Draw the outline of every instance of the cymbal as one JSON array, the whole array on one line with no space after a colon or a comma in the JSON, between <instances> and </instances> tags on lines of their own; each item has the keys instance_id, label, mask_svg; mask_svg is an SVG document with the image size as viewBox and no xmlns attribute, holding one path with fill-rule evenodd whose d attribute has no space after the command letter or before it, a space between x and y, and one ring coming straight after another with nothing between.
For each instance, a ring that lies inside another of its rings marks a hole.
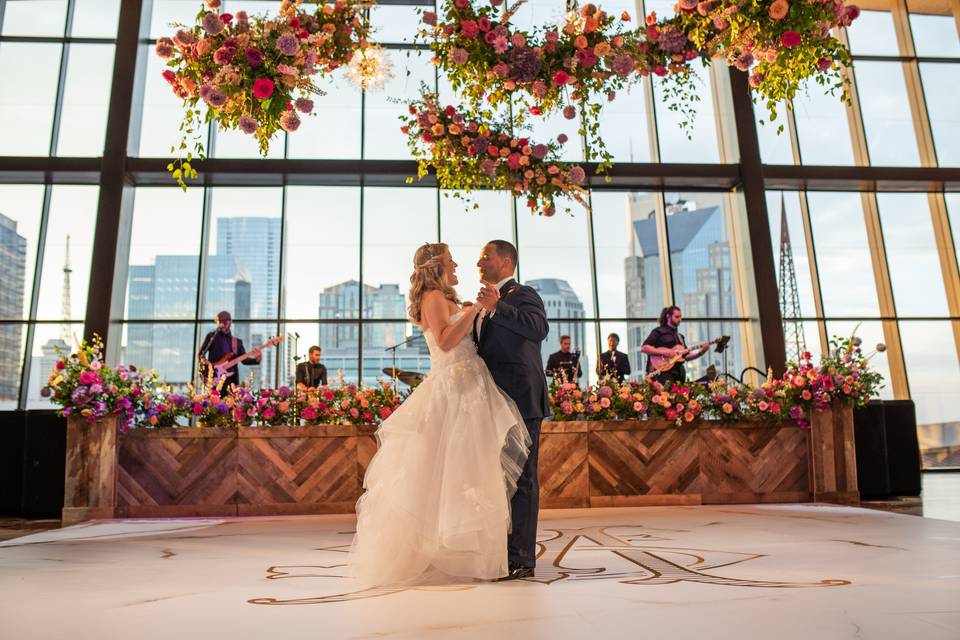
<instances>
[{"instance_id":1,"label":"cymbal","mask_svg":"<svg viewBox=\"0 0 960 640\"><path fill-rule=\"evenodd\" d=\"M389 367L381 369L383 373L391 377L398 377L403 371L398 368Z\"/></svg>"},{"instance_id":2,"label":"cymbal","mask_svg":"<svg viewBox=\"0 0 960 640\"><path fill-rule=\"evenodd\" d=\"M400 381L409 386L415 387L425 379L426 375L418 372L402 371L397 376Z\"/></svg>"}]
</instances>

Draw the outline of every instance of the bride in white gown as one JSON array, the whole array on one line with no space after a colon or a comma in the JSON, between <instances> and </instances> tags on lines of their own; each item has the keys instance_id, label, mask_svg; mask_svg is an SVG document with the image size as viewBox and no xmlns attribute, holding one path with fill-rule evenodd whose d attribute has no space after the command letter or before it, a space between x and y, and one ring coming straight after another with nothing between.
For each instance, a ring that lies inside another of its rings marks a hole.
<instances>
[{"instance_id":1,"label":"bride in white gown","mask_svg":"<svg viewBox=\"0 0 960 640\"><path fill-rule=\"evenodd\" d=\"M453 288L458 282L455 264L445 244L426 244L416 251L411 285L409 314L422 329L431 355L431 373L377 431L379 448L364 477L364 492L357 504L357 530L348 559L354 575L368 587L447 582L469 579L492 580L508 575L507 538L510 527L510 501L530 447L530 437L515 404L498 388L477 352L470 334L480 305L461 307Z\"/></svg>"}]
</instances>

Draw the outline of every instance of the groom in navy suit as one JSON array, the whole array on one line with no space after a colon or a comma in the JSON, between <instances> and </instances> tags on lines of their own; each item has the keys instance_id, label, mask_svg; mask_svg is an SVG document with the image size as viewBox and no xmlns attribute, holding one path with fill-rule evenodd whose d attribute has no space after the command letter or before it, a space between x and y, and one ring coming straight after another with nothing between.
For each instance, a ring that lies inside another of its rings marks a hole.
<instances>
[{"instance_id":1,"label":"groom in navy suit","mask_svg":"<svg viewBox=\"0 0 960 640\"><path fill-rule=\"evenodd\" d=\"M484 360L497 385L516 403L531 437L532 443L523 471L517 482L517 489L511 501L512 529L508 539L509 574L505 579L519 579L533 577L536 563L536 546L539 488L537 474L537 459L541 422L550 412L546 380L542 364L541 344L548 334L548 325L543 302L533 288L519 284L513 277L518 261L517 250L510 242L494 239L485 245L477 264L484 284L477 301L484 309L478 314L473 333L480 357Z\"/></svg>"}]
</instances>

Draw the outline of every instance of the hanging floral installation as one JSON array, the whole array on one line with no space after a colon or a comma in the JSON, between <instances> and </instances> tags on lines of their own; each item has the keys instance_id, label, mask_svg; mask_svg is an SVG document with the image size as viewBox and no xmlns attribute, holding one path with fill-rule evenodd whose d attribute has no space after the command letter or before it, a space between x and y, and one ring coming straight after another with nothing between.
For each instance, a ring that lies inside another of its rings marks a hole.
<instances>
[{"instance_id":1,"label":"hanging floral installation","mask_svg":"<svg viewBox=\"0 0 960 640\"><path fill-rule=\"evenodd\" d=\"M615 17L592 3L580 7L570 0L563 23L521 30L509 22L525 0L508 7L503 0L444 0L440 14L423 10L417 42L432 49L434 63L443 71L463 103L441 109L433 92L425 86L401 128L418 162L420 178L434 170L441 190L468 191L484 188L505 189L524 199L535 212L552 216L559 196L587 205L584 168L557 158L564 139L534 145L525 133L539 118L559 112L565 118L578 121L587 161L597 161L597 173L606 173L613 161L599 132L603 105L645 77L658 76L667 107L683 115L681 126L690 131L698 99L694 59L707 65L716 58L749 74L749 86L774 121L778 103L789 104L807 80L813 79L829 93L847 99L843 69L851 63L850 51L832 33L856 20L861 10L840 0L678 0L673 17L659 20L653 12L635 27L628 12ZM374 0L282 0L277 17L221 13L221 0L207 0L193 27L180 26L173 37L159 39L155 51L169 66L162 74L185 104L181 143L170 150L178 156L167 168L182 187L198 174L192 162L204 159L203 124L214 120L222 129L237 129L256 137L263 156L277 131L295 132L314 107L313 96L323 94L314 79L346 66L348 78L364 90L382 87L393 71L383 49L370 41L369 13Z\"/></svg>"},{"instance_id":2,"label":"hanging floral installation","mask_svg":"<svg viewBox=\"0 0 960 640\"><path fill-rule=\"evenodd\" d=\"M603 102L615 100L617 93L643 77L661 76L668 108L683 114L683 127L690 128L698 99L692 62L699 58L705 66L717 57L749 74L750 86L775 120L777 103L790 101L809 77L846 100L845 84L840 69L851 64L849 50L831 34L834 28L848 26L859 14L859 8L834 0L679 0L674 17L660 21L653 12L635 29L627 12L615 18L593 4L569 5L564 25L542 27L527 31L514 28L509 22L524 0L507 9L500 0L475 4L472 0L446 0L441 13L423 12L420 39L430 45L436 65L445 72L453 87L464 99L468 117L476 119L487 109L512 109L512 125L521 128L534 118L560 112L566 119L579 119L587 160L599 160L597 172L605 172L613 163L599 132ZM449 147L419 145L421 166L451 163ZM445 172L446 179L439 180L442 189L468 189L478 180L475 172ZM543 207L541 213L551 213L552 202L534 197ZM422 132L417 128L405 128L411 140Z\"/></svg>"},{"instance_id":3,"label":"hanging floral installation","mask_svg":"<svg viewBox=\"0 0 960 640\"><path fill-rule=\"evenodd\" d=\"M424 89L423 98L411 104L401 131L409 136L411 151L420 158L419 177L426 176L431 166L435 169L437 181L441 184L457 184L459 190L495 189L512 191L517 197L525 197L529 207L546 215L555 214L557 197L567 197L587 206L586 191L581 185L587 179L583 168L574 163L560 161L557 156L567 137L562 133L555 142L536 143L528 138L513 135L509 121L498 123L491 121L489 113L479 119L459 111L451 105L441 108L435 96Z\"/></svg>"},{"instance_id":4,"label":"hanging floral installation","mask_svg":"<svg viewBox=\"0 0 960 640\"><path fill-rule=\"evenodd\" d=\"M206 0L206 7L199 12L194 27L180 26L173 37L159 38L155 52L168 63L163 75L186 107L180 128L183 138L171 151L179 156L166 167L184 190L187 180L198 175L192 162L204 159L204 122L215 121L222 130L239 130L256 138L263 156L268 152L271 138L280 130L292 133L300 127L302 114L311 114L314 108L312 96L323 94L313 79L349 63L356 52L366 46L370 28L364 12L370 5L346 0L329 3L320 2L308 12L301 0L283 0L278 16L249 17L243 10L233 14L219 12L221 0Z\"/></svg>"}]
</instances>

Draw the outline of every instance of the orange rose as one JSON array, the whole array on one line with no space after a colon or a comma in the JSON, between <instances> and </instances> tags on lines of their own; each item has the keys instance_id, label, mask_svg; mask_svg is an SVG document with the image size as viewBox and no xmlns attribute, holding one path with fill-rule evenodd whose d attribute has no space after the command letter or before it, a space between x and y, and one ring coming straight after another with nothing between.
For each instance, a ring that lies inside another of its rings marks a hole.
<instances>
[{"instance_id":1,"label":"orange rose","mask_svg":"<svg viewBox=\"0 0 960 640\"><path fill-rule=\"evenodd\" d=\"M584 49L588 46L588 42L586 37L581 34L576 37L574 44L577 49Z\"/></svg>"}]
</instances>

